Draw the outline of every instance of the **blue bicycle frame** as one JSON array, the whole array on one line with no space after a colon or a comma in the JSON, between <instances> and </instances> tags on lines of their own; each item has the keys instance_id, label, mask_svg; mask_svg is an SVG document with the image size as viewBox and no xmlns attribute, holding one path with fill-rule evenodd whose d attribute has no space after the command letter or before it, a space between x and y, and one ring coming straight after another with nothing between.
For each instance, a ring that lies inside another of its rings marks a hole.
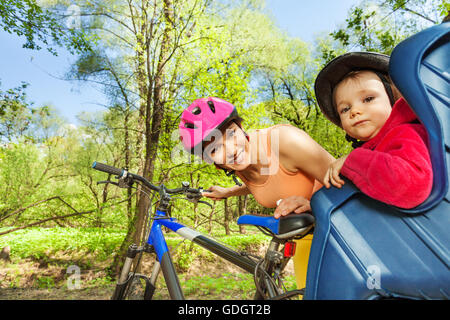
<instances>
[{"instance_id":1,"label":"blue bicycle frame","mask_svg":"<svg viewBox=\"0 0 450 320\"><path fill-rule=\"evenodd\" d=\"M168 217L164 211L157 210L153 219L153 223L148 237L147 244L153 247L157 257L158 261L154 268L151 278L151 285L154 287L160 269L162 270L171 299L180 300L184 299L184 297L177 274L174 267L164 235L160 226L164 226L186 239L191 241L218 255L243 269L249 273L253 273L256 267L256 263L247 257L192 229L176 221L176 218Z\"/></svg>"},{"instance_id":2,"label":"blue bicycle frame","mask_svg":"<svg viewBox=\"0 0 450 320\"><path fill-rule=\"evenodd\" d=\"M248 224L257 226L273 237L270 243L265 257L257 261L252 259L249 254L241 253L233 250L209 237L182 224L166 214L171 198L171 194L185 194L187 200L198 203L202 193L202 189L190 189L188 183L183 183L181 188L169 189L162 185L158 187L152 184L142 176L130 173L124 170L94 161L93 168L97 170L116 175L119 181L116 185L120 187L131 187L135 180L141 182L148 188L159 193L160 197L159 206L151 219L152 223L147 241L144 246L140 247L133 243L128 249L126 258L112 299L122 299L127 295L129 288L134 286L135 280L146 280L144 299L151 299L153 295L157 278L162 269L171 299L184 299L183 293L169 251L166 241L161 228L163 226L175 232L182 237L195 243L250 273L254 276L257 292L254 297L258 299L267 297L281 299L285 299L302 293L301 290L292 290L284 293L281 287L282 283L279 275L292 255L284 255L278 251L280 245L285 244L293 237L304 235L312 228L314 219L311 215L303 215L287 217L279 220L272 217L250 216L241 216L239 224ZM150 279L144 275L129 272L136 253L156 253L157 260L154 265ZM101 181L101 183L113 183L110 181ZM276 271L277 277L272 275Z\"/></svg>"}]
</instances>

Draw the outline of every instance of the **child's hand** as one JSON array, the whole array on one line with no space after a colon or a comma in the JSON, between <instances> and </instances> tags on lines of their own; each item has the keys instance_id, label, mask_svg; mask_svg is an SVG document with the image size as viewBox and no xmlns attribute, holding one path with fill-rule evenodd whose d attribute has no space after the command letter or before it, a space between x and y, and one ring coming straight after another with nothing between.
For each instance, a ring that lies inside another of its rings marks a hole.
<instances>
[{"instance_id":1,"label":"child's hand","mask_svg":"<svg viewBox=\"0 0 450 320\"><path fill-rule=\"evenodd\" d=\"M326 188L330 188L330 183L335 186L339 188L341 188L344 183L345 183L343 179L339 176L339 174L344 163L348 155L345 156L338 159L332 163L331 164L325 175L324 180L324 184Z\"/></svg>"},{"instance_id":2,"label":"child's hand","mask_svg":"<svg viewBox=\"0 0 450 320\"><path fill-rule=\"evenodd\" d=\"M290 197L283 199L279 205L277 205L277 207L274 212L274 217L277 219L281 217L281 216L285 216L291 213L300 213L308 211L311 211L310 202L310 201L303 197L299 196L290 196Z\"/></svg>"}]
</instances>

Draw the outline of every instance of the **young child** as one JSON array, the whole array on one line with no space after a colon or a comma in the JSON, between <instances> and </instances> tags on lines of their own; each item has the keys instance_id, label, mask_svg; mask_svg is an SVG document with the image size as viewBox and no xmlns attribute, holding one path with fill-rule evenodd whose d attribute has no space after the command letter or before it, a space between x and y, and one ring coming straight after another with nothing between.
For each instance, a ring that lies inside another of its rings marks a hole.
<instances>
[{"instance_id":1,"label":"young child","mask_svg":"<svg viewBox=\"0 0 450 320\"><path fill-rule=\"evenodd\" d=\"M347 155L334 161L330 166L323 180L327 189L331 184L340 188L344 183L339 173L348 178L363 192L373 198L388 204L407 209L415 207L422 203L430 194L433 180L431 162L427 145L427 136L426 131L406 102L398 93L388 76L389 57L381 54L366 52L346 53L333 60L323 68L316 79L315 88L317 100L322 111L328 119L343 129L349 139L359 146Z\"/></svg>"}]
</instances>

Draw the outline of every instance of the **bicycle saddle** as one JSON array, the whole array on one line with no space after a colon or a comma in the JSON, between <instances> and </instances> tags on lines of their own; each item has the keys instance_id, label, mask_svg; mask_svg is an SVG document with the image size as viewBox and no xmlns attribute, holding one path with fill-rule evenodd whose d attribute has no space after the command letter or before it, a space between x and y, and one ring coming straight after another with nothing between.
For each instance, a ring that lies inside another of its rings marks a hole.
<instances>
[{"instance_id":1,"label":"bicycle saddle","mask_svg":"<svg viewBox=\"0 0 450 320\"><path fill-rule=\"evenodd\" d=\"M277 219L272 216L260 215L244 215L239 217L237 221L237 225L252 225L261 227L268 231L275 237L281 239L285 239L300 235L301 234L305 234L314 226L315 219L312 214L306 213L299 214L291 214Z\"/></svg>"}]
</instances>

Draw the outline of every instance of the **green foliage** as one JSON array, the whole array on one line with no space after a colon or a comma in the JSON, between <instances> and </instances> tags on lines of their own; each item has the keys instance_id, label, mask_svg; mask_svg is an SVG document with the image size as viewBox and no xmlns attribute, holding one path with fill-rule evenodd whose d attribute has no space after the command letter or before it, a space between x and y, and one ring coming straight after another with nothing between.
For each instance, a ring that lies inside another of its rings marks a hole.
<instances>
[{"instance_id":1,"label":"green foliage","mask_svg":"<svg viewBox=\"0 0 450 320\"><path fill-rule=\"evenodd\" d=\"M55 285L54 279L52 277L46 276L42 276L37 278L37 284L38 288L49 289L53 288Z\"/></svg>"},{"instance_id":2,"label":"green foliage","mask_svg":"<svg viewBox=\"0 0 450 320\"><path fill-rule=\"evenodd\" d=\"M177 245L177 253L175 257L175 264L178 270L182 272L186 272L190 268L193 261L198 255L200 249L191 242L188 242L182 241L178 247Z\"/></svg>"},{"instance_id":3,"label":"green foliage","mask_svg":"<svg viewBox=\"0 0 450 320\"><path fill-rule=\"evenodd\" d=\"M25 37L26 41L22 47L35 50L40 50L44 44L48 51L56 55L56 51L53 45L64 46L73 53L89 50L91 40L81 30L73 28L69 28L64 25L65 19L61 21L61 17L43 8L34 0L5 0L0 2L0 26L9 33L15 33L16 35Z\"/></svg>"},{"instance_id":4,"label":"green foliage","mask_svg":"<svg viewBox=\"0 0 450 320\"><path fill-rule=\"evenodd\" d=\"M39 167L42 163L40 160L41 152L38 147L32 144L22 143L12 143L6 148L0 149L0 191L1 206L3 211L20 207L21 201L29 201L34 193L34 187L42 174L43 168Z\"/></svg>"},{"instance_id":5,"label":"green foliage","mask_svg":"<svg viewBox=\"0 0 450 320\"><path fill-rule=\"evenodd\" d=\"M29 228L24 230L20 230L0 237L0 248L9 245L11 248L11 256L14 258L26 258L28 257L41 258L57 252L64 252L68 253L78 251L89 253L94 253L100 261L108 258L111 254L115 253L124 237L124 232L119 230L98 228L67 228L56 227L52 228ZM6 230L1 227L0 231Z\"/></svg>"},{"instance_id":6,"label":"green foliage","mask_svg":"<svg viewBox=\"0 0 450 320\"><path fill-rule=\"evenodd\" d=\"M252 299L255 292L255 288L253 276L249 274L231 274L227 273L222 275L219 277L211 277L207 275L200 277L191 277L187 279L180 279L183 283L186 296L187 294L194 294L200 298L210 296L217 296L222 297L219 299ZM234 292L239 292L241 296L240 297L232 296Z\"/></svg>"},{"instance_id":7,"label":"green foliage","mask_svg":"<svg viewBox=\"0 0 450 320\"><path fill-rule=\"evenodd\" d=\"M191 296L197 299L237 300L252 300L256 291L253 275L249 274L233 273L224 273L218 276L203 275L201 276L189 276L181 275L180 282L186 296ZM284 283L288 291L296 289L296 285L295 278L291 276L284 277ZM155 294L155 299L163 299L161 290L157 290ZM165 283L158 283L158 288L165 288Z\"/></svg>"},{"instance_id":8,"label":"green foliage","mask_svg":"<svg viewBox=\"0 0 450 320\"><path fill-rule=\"evenodd\" d=\"M434 24L440 23L443 17L448 14L450 6L448 0L420 0L416 1L398 0L378 0L376 1L363 1L358 5L353 7L350 11L345 26L331 33L331 36L349 50L356 48L365 51L375 51L390 54L395 46L404 39L421 30Z\"/></svg>"},{"instance_id":9,"label":"green foliage","mask_svg":"<svg viewBox=\"0 0 450 320\"><path fill-rule=\"evenodd\" d=\"M15 88L6 90L6 92L0 91L0 138L5 141L10 141L23 135L28 128L31 122L33 110L27 100L26 91L28 84L22 81L22 84Z\"/></svg>"}]
</instances>

